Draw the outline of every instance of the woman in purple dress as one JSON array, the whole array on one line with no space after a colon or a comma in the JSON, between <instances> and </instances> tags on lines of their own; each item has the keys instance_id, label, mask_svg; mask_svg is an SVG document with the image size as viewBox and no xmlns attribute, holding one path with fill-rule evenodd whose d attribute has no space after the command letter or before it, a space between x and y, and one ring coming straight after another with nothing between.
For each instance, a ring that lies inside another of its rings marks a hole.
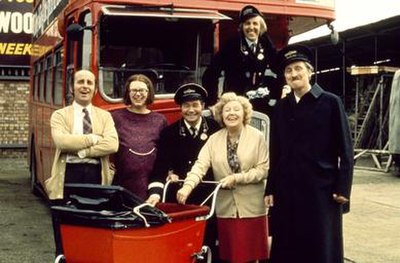
<instances>
[{"instance_id":1,"label":"woman in purple dress","mask_svg":"<svg viewBox=\"0 0 400 263\"><path fill-rule=\"evenodd\" d=\"M161 130L167 126L167 121L164 115L151 111L148 107L154 100L154 87L152 82L147 76L140 74L135 74L128 78L125 84L125 89L124 102L128 107L113 112L112 115L115 123L119 138L119 147L118 151L114 156L114 163L116 171L114 178L113 184L122 186L141 198L146 200L147 196L148 178L153 168L157 152L157 143Z\"/></svg>"}]
</instances>

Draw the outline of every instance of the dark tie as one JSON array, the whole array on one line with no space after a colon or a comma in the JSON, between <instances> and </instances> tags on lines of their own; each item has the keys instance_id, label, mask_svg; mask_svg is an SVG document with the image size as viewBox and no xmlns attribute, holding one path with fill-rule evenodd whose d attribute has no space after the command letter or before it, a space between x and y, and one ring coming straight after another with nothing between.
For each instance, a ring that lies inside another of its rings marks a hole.
<instances>
[{"instance_id":1,"label":"dark tie","mask_svg":"<svg viewBox=\"0 0 400 263\"><path fill-rule=\"evenodd\" d=\"M88 134L92 133L92 126L88 110L86 108L82 108L84 109L82 110L84 114L83 121L83 134Z\"/></svg>"},{"instance_id":2,"label":"dark tie","mask_svg":"<svg viewBox=\"0 0 400 263\"><path fill-rule=\"evenodd\" d=\"M196 136L196 128L194 127L190 127L190 130L193 138L197 137Z\"/></svg>"},{"instance_id":3,"label":"dark tie","mask_svg":"<svg viewBox=\"0 0 400 263\"><path fill-rule=\"evenodd\" d=\"M255 53L256 51L256 44L254 43L253 42L250 46L252 52Z\"/></svg>"}]
</instances>

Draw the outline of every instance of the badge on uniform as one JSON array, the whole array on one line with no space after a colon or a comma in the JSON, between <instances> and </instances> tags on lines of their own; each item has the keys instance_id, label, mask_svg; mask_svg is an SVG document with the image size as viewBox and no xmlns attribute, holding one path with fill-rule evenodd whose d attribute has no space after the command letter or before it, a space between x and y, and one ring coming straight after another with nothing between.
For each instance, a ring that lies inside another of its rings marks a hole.
<instances>
[{"instance_id":1,"label":"badge on uniform","mask_svg":"<svg viewBox=\"0 0 400 263\"><path fill-rule=\"evenodd\" d=\"M202 133L200 136L200 139L204 141L207 140L208 137L206 133Z\"/></svg>"}]
</instances>

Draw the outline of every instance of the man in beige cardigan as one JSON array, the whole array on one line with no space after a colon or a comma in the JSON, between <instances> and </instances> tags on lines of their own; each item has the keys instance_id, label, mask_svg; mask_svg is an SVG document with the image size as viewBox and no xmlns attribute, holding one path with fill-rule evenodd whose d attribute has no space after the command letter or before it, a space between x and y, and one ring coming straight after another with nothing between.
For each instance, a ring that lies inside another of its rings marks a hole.
<instances>
[{"instance_id":1,"label":"man in beige cardigan","mask_svg":"<svg viewBox=\"0 0 400 263\"><path fill-rule=\"evenodd\" d=\"M50 200L59 199L63 198L65 183L76 183L111 184L113 175L109 167L109 155L117 151L118 147L118 138L112 117L109 112L101 109L92 105L91 101L96 92L95 77L91 71L85 70L80 70L75 73L73 86L74 100L72 104L56 111L51 115L51 133L56 150L50 178L46 180L45 184L47 193Z\"/></svg>"}]
</instances>

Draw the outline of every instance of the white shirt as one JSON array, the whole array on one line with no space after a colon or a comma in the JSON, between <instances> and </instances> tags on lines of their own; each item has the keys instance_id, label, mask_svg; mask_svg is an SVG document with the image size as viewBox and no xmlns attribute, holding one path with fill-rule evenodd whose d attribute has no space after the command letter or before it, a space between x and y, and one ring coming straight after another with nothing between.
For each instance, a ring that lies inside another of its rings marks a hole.
<instances>
[{"instance_id":1,"label":"white shirt","mask_svg":"<svg viewBox=\"0 0 400 263\"><path fill-rule=\"evenodd\" d=\"M196 129L196 133L195 135L196 137L199 133L199 131L201 123L201 119L200 119L194 128ZM185 125L190 132L192 132L190 128L191 127L192 127L185 119L184 121Z\"/></svg>"},{"instance_id":2,"label":"white shirt","mask_svg":"<svg viewBox=\"0 0 400 263\"><path fill-rule=\"evenodd\" d=\"M249 47L252 48L253 43L254 44L256 48L258 42L256 41L258 40L254 41L250 41L249 39L245 38L246 41ZM255 52L255 50L252 50L252 52Z\"/></svg>"},{"instance_id":3,"label":"white shirt","mask_svg":"<svg viewBox=\"0 0 400 263\"><path fill-rule=\"evenodd\" d=\"M84 117L83 108L86 108L88 111L90 119L92 119L92 104L87 105L89 106L84 107L74 101L72 104L74 111L74 118L73 129L72 133L75 134L83 134L83 119Z\"/></svg>"},{"instance_id":4,"label":"white shirt","mask_svg":"<svg viewBox=\"0 0 400 263\"><path fill-rule=\"evenodd\" d=\"M83 108L86 108L88 111L90 119L92 119L92 104L90 104L85 107L79 104L74 101L72 105L74 111L73 126L72 134L81 135L83 134L83 119L84 117ZM97 164L100 162L96 159L88 158L81 158L76 154L68 154L67 157L66 162L69 163L90 163Z\"/></svg>"}]
</instances>

